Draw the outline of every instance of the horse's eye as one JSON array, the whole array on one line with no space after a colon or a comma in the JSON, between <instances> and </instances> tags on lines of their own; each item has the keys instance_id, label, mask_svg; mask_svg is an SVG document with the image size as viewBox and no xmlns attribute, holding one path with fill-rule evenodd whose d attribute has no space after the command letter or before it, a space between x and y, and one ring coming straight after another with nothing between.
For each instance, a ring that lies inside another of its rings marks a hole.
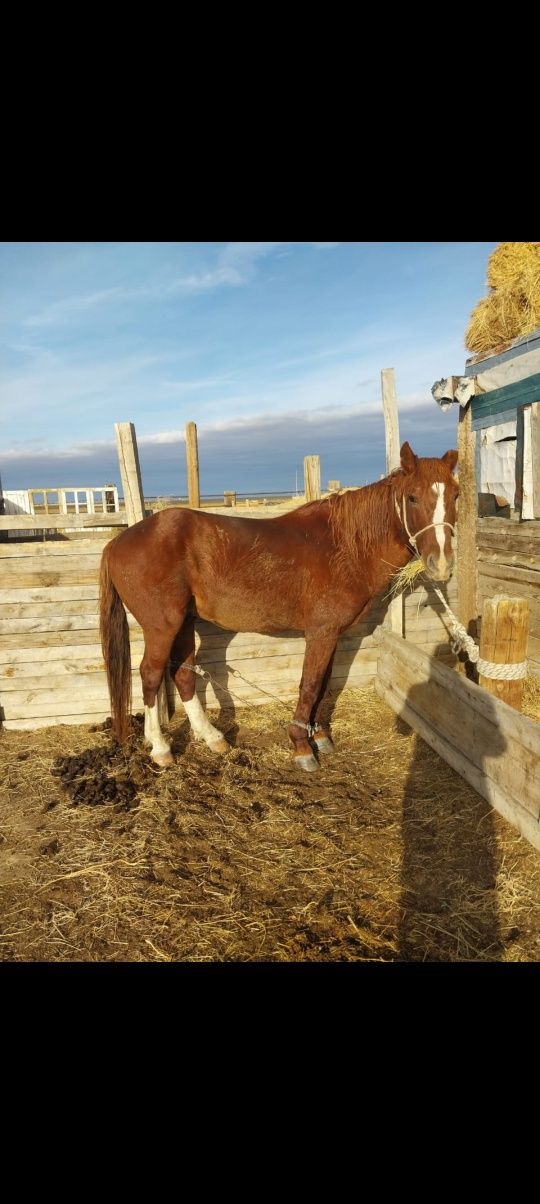
<instances>
[{"instance_id":1,"label":"horse's eye","mask_svg":"<svg viewBox=\"0 0 540 1204\"><path fill-rule=\"evenodd\" d=\"M408 499L411 503L416 504L417 502L417 497L414 495L409 495L409 497Z\"/></svg>"}]
</instances>

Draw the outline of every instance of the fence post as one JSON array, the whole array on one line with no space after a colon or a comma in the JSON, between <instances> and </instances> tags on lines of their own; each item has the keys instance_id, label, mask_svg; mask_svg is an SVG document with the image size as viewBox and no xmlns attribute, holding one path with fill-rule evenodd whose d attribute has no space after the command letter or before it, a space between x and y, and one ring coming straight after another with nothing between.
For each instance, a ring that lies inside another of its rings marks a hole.
<instances>
[{"instance_id":1,"label":"fence post","mask_svg":"<svg viewBox=\"0 0 540 1204\"><path fill-rule=\"evenodd\" d=\"M470 401L465 409L460 407L458 433L458 458L460 492L458 506L457 531L457 611L459 619L470 635L474 637L478 612L477 591L477 562L476 531L478 503L477 498L476 463L476 444L477 434L472 429L472 409Z\"/></svg>"},{"instance_id":2,"label":"fence post","mask_svg":"<svg viewBox=\"0 0 540 1204\"><path fill-rule=\"evenodd\" d=\"M321 498L321 486L320 455L309 455L304 457L304 491L307 503Z\"/></svg>"},{"instance_id":3,"label":"fence post","mask_svg":"<svg viewBox=\"0 0 540 1204\"><path fill-rule=\"evenodd\" d=\"M520 417L522 421L519 425L522 438L521 457L520 455L522 482L521 517L523 520L540 518L540 402L534 402L521 408Z\"/></svg>"},{"instance_id":4,"label":"fence post","mask_svg":"<svg viewBox=\"0 0 540 1204\"><path fill-rule=\"evenodd\" d=\"M200 504L199 464L198 453L197 428L195 422L187 422L185 431L186 447L187 479L188 491L188 502L190 507L199 508Z\"/></svg>"},{"instance_id":5,"label":"fence post","mask_svg":"<svg viewBox=\"0 0 540 1204\"><path fill-rule=\"evenodd\" d=\"M115 423L116 441L128 525L132 525L145 517L144 499L134 423Z\"/></svg>"},{"instance_id":6,"label":"fence post","mask_svg":"<svg viewBox=\"0 0 540 1204\"><path fill-rule=\"evenodd\" d=\"M129 527L145 517L144 497L134 423L115 423L115 429L119 462L123 488L127 520ZM167 674L167 668L157 696L157 700L159 721L162 726L168 722L169 715L165 675Z\"/></svg>"},{"instance_id":7,"label":"fence post","mask_svg":"<svg viewBox=\"0 0 540 1204\"><path fill-rule=\"evenodd\" d=\"M398 408L394 368L381 370L381 381L382 401L385 427L386 471L387 475L394 469L400 466L400 448ZM403 593L389 602L388 611L390 629L397 634L404 636L404 606Z\"/></svg>"},{"instance_id":8,"label":"fence post","mask_svg":"<svg viewBox=\"0 0 540 1204\"><path fill-rule=\"evenodd\" d=\"M481 624L480 645L480 656L484 660L503 665L511 665L525 661L527 654L529 615L528 599L500 594L484 601ZM479 675L479 684L496 697L518 710L522 708L523 679L496 679Z\"/></svg>"}]
</instances>

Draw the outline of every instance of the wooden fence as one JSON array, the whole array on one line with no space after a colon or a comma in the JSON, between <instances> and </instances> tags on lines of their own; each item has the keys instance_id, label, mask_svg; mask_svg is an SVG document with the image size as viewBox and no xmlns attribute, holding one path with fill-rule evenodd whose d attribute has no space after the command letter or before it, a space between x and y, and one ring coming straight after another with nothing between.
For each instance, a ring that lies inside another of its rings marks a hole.
<instances>
[{"instance_id":1,"label":"wooden fence","mask_svg":"<svg viewBox=\"0 0 540 1204\"><path fill-rule=\"evenodd\" d=\"M375 687L396 713L530 841L536 848L540 850L540 726L464 677L454 672L410 643L383 630L379 637L381 650Z\"/></svg>"}]
</instances>

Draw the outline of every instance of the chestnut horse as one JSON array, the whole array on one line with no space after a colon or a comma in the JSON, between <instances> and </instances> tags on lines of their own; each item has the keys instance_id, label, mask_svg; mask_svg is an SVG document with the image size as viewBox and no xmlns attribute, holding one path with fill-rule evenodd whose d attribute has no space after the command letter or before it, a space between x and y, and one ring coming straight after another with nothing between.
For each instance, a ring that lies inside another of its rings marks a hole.
<instances>
[{"instance_id":1,"label":"chestnut horse","mask_svg":"<svg viewBox=\"0 0 540 1204\"><path fill-rule=\"evenodd\" d=\"M134 524L104 548L100 579L100 623L115 735L123 742L128 734L131 693L130 650L125 605L143 629L146 650L140 667L145 708L145 732L154 762L163 767L173 763L170 747L161 730L156 696L168 663L195 735L217 753L229 748L221 733L211 724L196 693L194 621L198 616L228 630L276 634L293 628L305 633L306 645L297 708L288 729L294 748L295 765L307 771L318 768L310 740L322 754L333 750L332 738L319 721L339 636L364 618L375 596L388 585L394 573L417 552L423 558L426 574L435 581L446 581L452 572L454 556L452 549L458 489L453 473L458 453L450 449L442 458L417 458L406 441L401 448L401 467L375 484L342 492L268 520L212 515L199 510L171 508Z\"/></svg>"}]
</instances>

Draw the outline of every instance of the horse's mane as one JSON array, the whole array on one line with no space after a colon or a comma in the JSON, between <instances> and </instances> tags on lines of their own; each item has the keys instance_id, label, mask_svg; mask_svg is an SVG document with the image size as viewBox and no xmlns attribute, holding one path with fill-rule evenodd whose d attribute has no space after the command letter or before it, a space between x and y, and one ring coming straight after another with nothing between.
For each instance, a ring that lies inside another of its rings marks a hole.
<instances>
[{"instance_id":1,"label":"horse's mane","mask_svg":"<svg viewBox=\"0 0 540 1204\"><path fill-rule=\"evenodd\" d=\"M396 525L395 497L401 495L403 474L398 470L374 484L339 492L327 499L329 508L329 521L336 549L336 562L349 566L357 561L361 555L386 542Z\"/></svg>"}]
</instances>

